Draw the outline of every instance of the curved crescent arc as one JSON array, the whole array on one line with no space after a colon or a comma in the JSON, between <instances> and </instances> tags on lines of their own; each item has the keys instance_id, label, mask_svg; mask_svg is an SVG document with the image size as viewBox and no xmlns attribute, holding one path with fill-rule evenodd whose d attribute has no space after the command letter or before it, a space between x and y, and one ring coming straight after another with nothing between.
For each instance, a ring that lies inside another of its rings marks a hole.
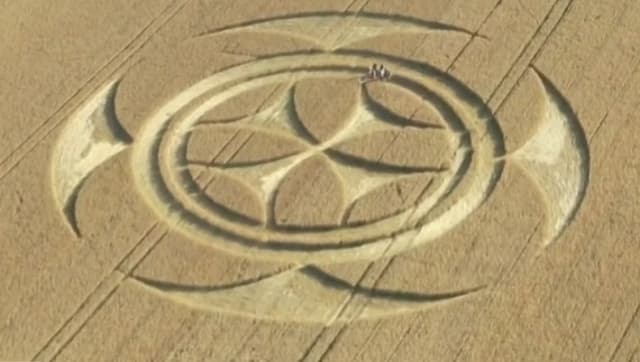
<instances>
[{"instance_id":1,"label":"curved crescent arc","mask_svg":"<svg viewBox=\"0 0 640 362\"><path fill-rule=\"evenodd\" d=\"M62 212L66 221L76 236L80 236L75 214L75 206L77 195L85 180L94 169L126 148L132 140L122 129L116 119L113 104L114 95L117 87L117 81L113 81L102 88L75 113L70 118L61 133L57 144L53 150L52 163L52 180L53 196L58 207Z\"/></svg>"},{"instance_id":2,"label":"curved crescent arc","mask_svg":"<svg viewBox=\"0 0 640 362\"><path fill-rule=\"evenodd\" d=\"M345 323L361 319L374 319L421 310L440 304L454 301L478 292L483 288L477 288L447 293L431 294L421 294L366 288L352 285L313 266L306 266L276 274L254 282L226 287L188 287L149 280L144 278L129 278L128 281L161 296L193 308L209 311L220 312L265 319L324 324Z\"/></svg>"},{"instance_id":3,"label":"curved crescent arc","mask_svg":"<svg viewBox=\"0 0 640 362\"><path fill-rule=\"evenodd\" d=\"M586 136L574 112L567 101L553 84L539 70L533 69L539 80L545 97L545 107L542 120L535 134L519 149L512 154L510 158L520 164L541 190L546 199L548 216L546 235L543 241L545 247L557 239L575 216L584 198L589 177L589 151Z\"/></svg>"},{"instance_id":4,"label":"curved crescent arc","mask_svg":"<svg viewBox=\"0 0 640 362\"><path fill-rule=\"evenodd\" d=\"M315 13L299 14L259 20L216 29L201 34L198 36L207 36L234 33L244 31L281 34L312 42L319 45L326 50L334 50L364 40L386 34L412 33L421 34L438 31L449 31L473 36L473 32L456 26L404 16L363 12L355 13L329 12L317 12Z\"/></svg>"}]
</instances>

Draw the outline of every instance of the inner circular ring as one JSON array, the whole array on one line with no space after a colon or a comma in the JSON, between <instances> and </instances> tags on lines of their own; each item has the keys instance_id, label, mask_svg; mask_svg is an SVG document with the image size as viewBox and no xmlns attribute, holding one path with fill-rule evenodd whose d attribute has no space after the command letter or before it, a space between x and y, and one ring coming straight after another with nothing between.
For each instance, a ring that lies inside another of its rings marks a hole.
<instances>
[{"instance_id":1,"label":"inner circular ring","mask_svg":"<svg viewBox=\"0 0 640 362\"><path fill-rule=\"evenodd\" d=\"M334 245L298 245L294 242L280 242L266 236L263 228L253 235L242 235L228 225L212 225L196 215L175 198L172 191L180 191L186 180L180 178L181 173L166 172L165 163L174 171L181 165L177 158L191 127L203 112L231 97L248 89L280 80L285 73L287 77L303 77L352 74L366 69L368 57L357 55L319 54L315 55L276 57L238 66L209 77L181 93L156 113L146 125L134 150L134 164L145 167L146 172L134 172L136 181L141 185L146 184L141 190L154 209L175 226L202 241L216 240L217 246L229 251L281 258L286 254L286 259L335 258L335 253L346 254L345 259L368 258L387 252L392 241L397 245L400 238L412 238L409 244L424 242L414 240L420 235L427 239L432 239L449 229L474 209L484 197L484 192L476 193L459 200L463 205L454 210L444 210L441 215L431 218L429 225L436 223L434 228L418 223L439 200L431 200L410 210L410 218L403 214L405 229L383 229L381 234L365 238L360 231L355 236L352 227L333 231L334 241L341 241L350 235L358 239L360 243ZM432 89L455 107L457 113L464 115L461 119L471 123L470 138L474 140L474 128L484 134L488 125L494 119L475 119L479 113L477 104L472 104L458 94L461 89L452 89L443 76L437 77L411 69L405 62L389 61L394 70L394 79L419 88ZM235 81L242 81L214 97L176 124L171 124L174 116L184 105L210 91ZM492 137L485 137L483 141L474 145L474 159L483 163L492 158L496 147L485 141ZM490 189L494 172L485 172L474 184L473 189ZM470 153L460 151L457 158L461 166ZM445 198L452 185L445 185L440 192L440 197ZM318 237L312 234L296 233L296 237ZM161 155L165 155L168 162L161 162ZM166 147L161 150L160 143L165 142ZM179 186L171 191L171 184ZM343 65L327 66L326 63ZM328 234L321 237L326 241Z\"/></svg>"},{"instance_id":2,"label":"inner circular ring","mask_svg":"<svg viewBox=\"0 0 640 362\"><path fill-rule=\"evenodd\" d=\"M172 185L178 185L172 192L196 202L197 212L204 217L211 214L210 222L217 223L221 217L232 223L234 222L225 218L225 214L218 214L209 207L208 199L195 191L198 187L194 182L192 177L188 172L176 173L170 171L179 169L186 162L184 158L188 135L194 125L205 112L239 93L235 89L237 85L224 90L224 94L200 105L178 121L168 132L172 134L175 139L182 140L175 152L170 151L170 147L167 147L167 159L161 160L161 164L166 164L168 168L165 179ZM303 231L283 232L278 229L271 229L260 226L241 224L239 232L248 229L252 229L264 236L265 240L277 242L293 242L297 239L302 238L306 241L322 242L328 239L345 242L350 242L348 233L352 235L358 235L358 240L369 239L385 233L390 229L396 230L410 223L411 209L407 209L399 213L380 220L363 225L337 227L333 229L316 231ZM294 70L289 70L285 73L278 73L242 82L240 89L258 87L282 81L282 77L296 77L300 79L334 77L352 77L354 73L353 69L346 68L340 71L313 70L305 71L303 75ZM454 164L450 171L446 173L445 185L452 174L458 171L462 164L465 150L459 150L460 154L458 159L454 159ZM308 155L304 152L299 155L299 159L303 159ZM435 193L436 197L442 194L443 190ZM309 150L308 154L314 154L314 150ZM398 177L403 176L398 172Z\"/></svg>"}]
</instances>

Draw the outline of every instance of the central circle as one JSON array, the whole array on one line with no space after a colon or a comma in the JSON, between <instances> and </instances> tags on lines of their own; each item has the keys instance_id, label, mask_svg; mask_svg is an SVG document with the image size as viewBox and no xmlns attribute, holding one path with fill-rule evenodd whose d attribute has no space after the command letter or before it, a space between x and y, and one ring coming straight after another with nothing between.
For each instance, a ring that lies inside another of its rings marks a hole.
<instances>
[{"instance_id":1,"label":"central circle","mask_svg":"<svg viewBox=\"0 0 640 362\"><path fill-rule=\"evenodd\" d=\"M237 66L213 75L181 93L163 107L148 121L134 150L134 163L148 164L143 172L135 174L136 182L146 185L144 195L162 217L180 230L193 235L194 239L214 243L229 251L281 260L307 261L369 259L384 253L395 253L436 237L457 224L480 203L493 183L495 146L491 137L476 138L476 135L485 134L494 121L492 117L479 119L485 106L474 102L472 96L464 97L465 89L451 77L427 66L422 69L416 69L403 62L389 59L385 62L394 72L393 83L426 98L436 98L450 107L446 120L450 129L461 134L461 144L452 160L451 171L433 194L414 207L399 214L370 224L314 231L286 231L260 226L250 226L232 221L212 211L204 198L193 191L199 189L184 166L184 157L187 137L202 115L214 107L237 95L255 88L284 81L314 78L347 78L359 75L367 69L369 58L363 55L318 54L301 56L280 56ZM183 109L197 99L205 100L187 113ZM462 194L454 192L462 184ZM392 244L397 251L389 250Z\"/></svg>"}]
</instances>

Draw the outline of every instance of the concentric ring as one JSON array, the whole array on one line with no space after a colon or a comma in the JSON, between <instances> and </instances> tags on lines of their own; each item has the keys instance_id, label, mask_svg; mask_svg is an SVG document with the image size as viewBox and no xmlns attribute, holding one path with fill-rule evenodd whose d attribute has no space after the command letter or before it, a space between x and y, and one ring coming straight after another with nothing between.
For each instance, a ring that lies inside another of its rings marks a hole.
<instances>
[{"instance_id":1,"label":"concentric ring","mask_svg":"<svg viewBox=\"0 0 640 362\"><path fill-rule=\"evenodd\" d=\"M445 101L457 116L447 120L450 128L462 133L465 144L458 149L450 177L433 195L405 212L374 224L317 232L284 233L257 227L252 229L229 221L212 213L189 192L189 179L185 172L182 157L188 133L203 112L243 91L286 79L301 79L326 76L351 77L364 71L372 55L353 52L338 52L303 55L277 56L233 67L216 74L181 92L147 120L133 151L134 179L145 198L162 219L195 239L229 252L269 259L301 263L350 261L360 259L371 260L386 255L394 254L436 238L455 226L477 208L490 192L500 173L502 165L494 157L502 152L502 140L498 125L484 104L469 90L453 78L427 65L421 65L378 54L394 71L393 81L399 85L424 95L435 95ZM209 97L207 101L187 112L184 107L200 97ZM319 242L313 245L295 241L316 238Z\"/></svg>"}]
</instances>

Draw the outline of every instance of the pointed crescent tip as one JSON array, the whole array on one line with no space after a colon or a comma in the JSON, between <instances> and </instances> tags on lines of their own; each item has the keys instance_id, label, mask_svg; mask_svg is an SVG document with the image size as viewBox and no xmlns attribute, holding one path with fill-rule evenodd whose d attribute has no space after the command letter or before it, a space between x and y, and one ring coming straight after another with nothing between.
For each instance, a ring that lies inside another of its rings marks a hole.
<instances>
[{"instance_id":1,"label":"pointed crescent tip","mask_svg":"<svg viewBox=\"0 0 640 362\"><path fill-rule=\"evenodd\" d=\"M76 205L78 193L80 188L81 188L82 182L77 186L77 188L71 196L67 201L66 205L63 209L67 223L70 229L76 238L81 238L81 234L77 220L76 209Z\"/></svg>"},{"instance_id":2,"label":"pointed crescent tip","mask_svg":"<svg viewBox=\"0 0 640 362\"><path fill-rule=\"evenodd\" d=\"M531 70L535 73L539 80L542 86L546 91L550 93L556 98L563 101L563 103L568 104L565 99L561 95L559 91L542 71L538 69L535 65L531 64L530 66Z\"/></svg>"},{"instance_id":3,"label":"pointed crescent tip","mask_svg":"<svg viewBox=\"0 0 640 362\"><path fill-rule=\"evenodd\" d=\"M164 295L166 292L165 288L170 291L175 288L172 284L163 282L134 275L126 275L125 281L137 287L158 295Z\"/></svg>"},{"instance_id":4,"label":"pointed crescent tip","mask_svg":"<svg viewBox=\"0 0 640 362\"><path fill-rule=\"evenodd\" d=\"M463 290L459 292L455 293L451 299L455 300L460 299L464 299L481 294L486 293L488 288L488 285L481 285L479 286Z\"/></svg>"}]
</instances>

